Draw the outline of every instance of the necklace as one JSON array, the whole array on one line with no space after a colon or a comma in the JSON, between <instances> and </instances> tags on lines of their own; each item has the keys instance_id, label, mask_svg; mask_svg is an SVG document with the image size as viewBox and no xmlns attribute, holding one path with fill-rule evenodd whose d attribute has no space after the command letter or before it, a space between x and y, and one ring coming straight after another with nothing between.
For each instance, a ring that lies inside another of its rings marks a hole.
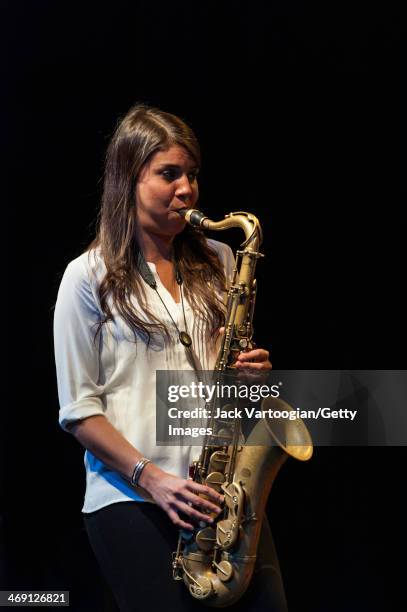
<instances>
[{"instance_id":1,"label":"necklace","mask_svg":"<svg viewBox=\"0 0 407 612\"><path fill-rule=\"evenodd\" d=\"M176 281L179 286L185 329L185 331L180 331L157 288L157 283L141 251L138 252L137 265L138 269L143 279L151 288L155 290L158 296L169 316L174 326L177 331L179 340L183 346L189 349L192 345L192 339L188 332L185 312L182 285L183 281L181 276L177 267L176 268Z\"/></svg>"}]
</instances>

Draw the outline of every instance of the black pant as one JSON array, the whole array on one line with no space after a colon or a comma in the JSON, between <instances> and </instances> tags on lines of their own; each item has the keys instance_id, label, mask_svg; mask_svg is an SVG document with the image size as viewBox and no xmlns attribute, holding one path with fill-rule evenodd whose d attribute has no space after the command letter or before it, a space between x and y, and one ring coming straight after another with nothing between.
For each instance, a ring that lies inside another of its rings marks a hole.
<instances>
[{"instance_id":1,"label":"black pant","mask_svg":"<svg viewBox=\"0 0 407 612\"><path fill-rule=\"evenodd\" d=\"M181 611L202 612L209 609L203 603L192 598L183 582L172 580L171 554L176 550L178 531L162 509L150 503L119 502L83 516L89 539L102 571L113 592L121 612L139 612L150 611L164 606L169 610L176 609ZM264 520L261 535L255 571L249 588L240 600L228 609L234 612L285 612L287 608L279 565L268 521Z\"/></svg>"}]
</instances>

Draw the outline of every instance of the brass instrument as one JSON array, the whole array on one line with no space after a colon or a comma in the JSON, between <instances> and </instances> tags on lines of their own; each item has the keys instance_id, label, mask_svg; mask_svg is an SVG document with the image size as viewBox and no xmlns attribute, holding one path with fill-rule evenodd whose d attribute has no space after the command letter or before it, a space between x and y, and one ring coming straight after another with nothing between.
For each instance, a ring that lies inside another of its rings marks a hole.
<instances>
[{"instance_id":1,"label":"brass instrument","mask_svg":"<svg viewBox=\"0 0 407 612\"><path fill-rule=\"evenodd\" d=\"M177 550L173 555L173 577L177 580L183 579L192 596L205 602L208 606L225 607L235 603L243 594L249 585L255 565L257 547L267 500L274 478L286 458L291 456L303 462L311 458L313 450L311 438L305 425L301 419L289 420L264 418L257 422L251 434L256 445L250 445L250 438L242 445L237 419L227 427L230 443L225 442L225 425L211 421L214 431L210 437L206 436L199 459L194 465L193 480L211 487L225 495L224 509L211 526L198 527L191 535L181 530ZM215 374L231 370L239 352L252 349L253 327L252 323L256 296L255 272L262 236L260 224L255 216L246 212L231 213L219 222L210 221L200 210L181 211L187 222L196 227L211 230L220 231L235 227L243 228L245 239L237 253L236 264L227 298L225 329L215 368ZM262 410L292 410L282 399L269 397L262 401ZM258 440L264 441L260 447Z\"/></svg>"}]
</instances>

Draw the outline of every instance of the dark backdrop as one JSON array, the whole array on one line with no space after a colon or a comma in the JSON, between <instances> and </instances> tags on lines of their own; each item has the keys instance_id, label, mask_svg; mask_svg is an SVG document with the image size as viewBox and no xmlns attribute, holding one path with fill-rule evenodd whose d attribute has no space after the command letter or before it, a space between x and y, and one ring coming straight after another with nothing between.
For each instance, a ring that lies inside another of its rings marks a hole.
<instances>
[{"instance_id":1,"label":"dark backdrop","mask_svg":"<svg viewBox=\"0 0 407 612\"><path fill-rule=\"evenodd\" d=\"M52 314L60 278L68 262L79 254L91 239L100 196L104 150L118 117L139 100L181 115L194 127L202 146L201 207L214 219L230 211L250 210L264 223L266 259L259 266L259 296L255 322L257 343L271 348L274 368L330 368L389 369L406 367L402 328L401 280L403 172L405 163L404 20L400 5L345 2L196 2L142 2L126 3L3 2L6 80L9 85L10 117L4 124L9 191L2 207L7 213L3 229L7 275L3 274L6 375L3 427L4 472L0 542L4 543L0 574L9 589L70 589L73 610L101 610L108 599L83 531L80 512L84 487L81 449L57 424L58 407L52 345ZM286 463L275 484L268 506L285 580L290 610L341 611L405 610L397 595L400 580L393 554L399 551L403 520L400 497L404 484L404 448L317 448L310 464ZM238 234L221 237L237 247Z\"/></svg>"}]
</instances>

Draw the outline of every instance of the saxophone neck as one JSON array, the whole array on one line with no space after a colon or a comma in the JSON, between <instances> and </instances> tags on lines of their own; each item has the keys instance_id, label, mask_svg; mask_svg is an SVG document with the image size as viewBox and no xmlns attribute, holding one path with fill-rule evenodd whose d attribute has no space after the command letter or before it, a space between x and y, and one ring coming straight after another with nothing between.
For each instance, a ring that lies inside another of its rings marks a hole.
<instances>
[{"instance_id":1,"label":"saxophone neck","mask_svg":"<svg viewBox=\"0 0 407 612\"><path fill-rule=\"evenodd\" d=\"M256 292L255 274L257 259L263 256L258 250L262 241L262 233L260 224L256 216L250 213L241 211L228 214L220 221L212 221L200 211L195 209L186 209L178 211L190 225L206 230L221 231L234 227L240 227L245 232L245 240L237 252L235 264L227 296L225 319L225 331L215 367L215 371L222 371L229 367L233 367L238 355L241 350L249 350L252 345L253 327L252 323Z\"/></svg>"},{"instance_id":2,"label":"saxophone neck","mask_svg":"<svg viewBox=\"0 0 407 612\"><path fill-rule=\"evenodd\" d=\"M222 221L212 221L200 211L195 209L181 210L180 213L190 225L208 230L217 231L221 231L229 229L233 227L239 227L245 232L245 240L240 247L253 251L257 251L262 241L262 231L259 221L256 216L250 213L241 211L229 213Z\"/></svg>"}]
</instances>

